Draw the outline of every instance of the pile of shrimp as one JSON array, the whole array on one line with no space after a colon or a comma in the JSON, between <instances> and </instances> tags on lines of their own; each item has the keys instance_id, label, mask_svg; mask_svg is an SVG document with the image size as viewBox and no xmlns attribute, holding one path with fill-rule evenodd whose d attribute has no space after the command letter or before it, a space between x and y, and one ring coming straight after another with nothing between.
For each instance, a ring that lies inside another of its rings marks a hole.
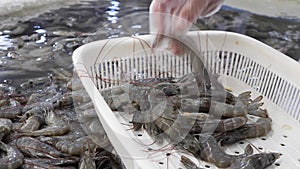
<instances>
[{"instance_id":1,"label":"pile of shrimp","mask_svg":"<svg viewBox=\"0 0 300 169\"><path fill-rule=\"evenodd\" d=\"M132 129L136 131L143 130L147 131L149 135L153 137L156 143L163 143L164 140L168 140L173 145L199 158L220 168L243 169L249 168L258 169L262 169L267 167L274 163L282 155L278 152L262 152L254 153L252 144L246 146L244 154L236 155L229 154L224 151L224 146L235 144L242 140L266 136L272 129L272 120L266 109L262 109L263 101L262 103L263 95L252 99L250 90L243 92L238 95L235 95L215 80L210 83L203 82L203 87L197 85L195 74L190 73L178 79L172 78L152 78L132 81L125 85L102 91L102 95L110 107L113 111L128 112L133 114L131 123ZM186 156L182 156L181 161L186 168L191 169L200 168L195 164Z\"/></svg>"},{"instance_id":2,"label":"pile of shrimp","mask_svg":"<svg viewBox=\"0 0 300 169\"><path fill-rule=\"evenodd\" d=\"M104 169L115 168L123 168L123 165L119 157L113 153L113 149L98 119L89 117L96 115L90 100L79 83L79 79L72 81L68 72L61 73L57 72L48 76L28 80L18 86L12 86L8 84L0 84L0 169L11 169L22 168L26 169L39 168L71 169L72 168L87 169L106 168ZM83 116L81 115L89 111L89 116Z\"/></svg>"}]
</instances>

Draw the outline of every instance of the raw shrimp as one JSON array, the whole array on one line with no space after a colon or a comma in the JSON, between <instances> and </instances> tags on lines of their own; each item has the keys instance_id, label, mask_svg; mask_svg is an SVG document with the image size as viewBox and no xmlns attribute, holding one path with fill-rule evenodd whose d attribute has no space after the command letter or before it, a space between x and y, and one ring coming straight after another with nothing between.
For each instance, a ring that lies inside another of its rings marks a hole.
<instances>
[{"instance_id":1,"label":"raw shrimp","mask_svg":"<svg viewBox=\"0 0 300 169\"><path fill-rule=\"evenodd\" d=\"M64 140L58 141L55 145L56 148L64 153L67 153L73 155L81 155L86 148L87 147L91 148L95 148L96 146L91 139L87 136L80 138L73 141L66 141Z\"/></svg>"},{"instance_id":2,"label":"raw shrimp","mask_svg":"<svg viewBox=\"0 0 300 169\"><path fill-rule=\"evenodd\" d=\"M24 164L22 165L27 164L27 165L34 164L40 164L41 166L48 165L52 165L53 167L56 166L60 166L73 165L77 164L79 159L74 158L70 159L72 158L57 158L53 159L49 158L25 158L24 160Z\"/></svg>"},{"instance_id":3,"label":"raw shrimp","mask_svg":"<svg viewBox=\"0 0 300 169\"><path fill-rule=\"evenodd\" d=\"M253 152L251 146L247 146L245 149L245 154L239 155L230 155L225 153L225 152L219 145L213 136L206 134L198 134L200 135L193 136L189 135L183 140L178 144L180 145L185 149L189 151L194 155L199 157L203 160L214 164L218 167L225 168L231 166L231 165L236 159L245 157L249 155L249 154Z\"/></svg>"},{"instance_id":4,"label":"raw shrimp","mask_svg":"<svg viewBox=\"0 0 300 169\"><path fill-rule=\"evenodd\" d=\"M93 102L88 102L86 103L80 104L75 107L77 110L84 111L90 109L94 109L94 105Z\"/></svg>"},{"instance_id":5,"label":"raw shrimp","mask_svg":"<svg viewBox=\"0 0 300 169\"><path fill-rule=\"evenodd\" d=\"M269 166L273 163L279 158L281 154L279 153L258 153L260 154L255 154L248 156L244 158L238 159L232 164L230 168L233 169L264 169Z\"/></svg>"},{"instance_id":6,"label":"raw shrimp","mask_svg":"<svg viewBox=\"0 0 300 169\"><path fill-rule=\"evenodd\" d=\"M81 169L96 169L96 165L95 160L94 158L95 154L93 151L94 149L86 147L86 148L82 154L81 157L78 168Z\"/></svg>"},{"instance_id":7,"label":"raw shrimp","mask_svg":"<svg viewBox=\"0 0 300 169\"><path fill-rule=\"evenodd\" d=\"M6 119L0 118L0 140L5 136L10 133L10 132L12 128L12 121L10 119Z\"/></svg>"},{"instance_id":8,"label":"raw shrimp","mask_svg":"<svg viewBox=\"0 0 300 169\"><path fill-rule=\"evenodd\" d=\"M241 127L245 125L247 121L247 118L245 117L231 117L233 118L221 119L208 118L204 120L196 120L194 125L192 129L191 128L191 132L195 133L204 132L221 132L230 131Z\"/></svg>"},{"instance_id":9,"label":"raw shrimp","mask_svg":"<svg viewBox=\"0 0 300 169\"><path fill-rule=\"evenodd\" d=\"M110 169L125 169L125 167L120 158L112 153L109 152L104 150L98 150L100 151L96 151L95 157L96 161L96 166L97 168Z\"/></svg>"},{"instance_id":10,"label":"raw shrimp","mask_svg":"<svg viewBox=\"0 0 300 169\"><path fill-rule=\"evenodd\" d=\"M183 111L196 112L204 112L208 113L213 116L220 117L220 116L225 117L232 117L245 116L248 114L254 115L262 117L267 117L267 112L259 107L264 104L260 102L262 99L262 95L251 101L250 96L250 92L245 92L236 97L232 95L226 94L230 96L224 100L220 99L225 93L222 96L222 92L214 91L210 91L210 93L200 93L200 97L194 96L190 96L192 95L186 96L186 95L175 97L170 98L177 107ZM225 102L219 102L223 100Z\"/></svg>"},{"instance_id":11,"label":"raw shrimp","mask_svg":"<svg viewBox=\"0 0 300 169\"><path fill-rule=\"evenodd\" d=\"M31 79L26 82L21 83L20 86L21 88L26 89L32 88L36 86L47 85L49 85L52 81L53 80L49 77L41 77L39 78Z\"/></svg>"},{"instance_id":12,"label":"raw shrimp","mask_svg":"<svg viewBox=\"0 0 300 169\"><path fill-rule=\"evenodd\" d=\"M20 120L21 122L26 120L25 124L18 130L20 131L33 131L38 129L44 124L45 120L45 115L48 110L46 109L48 108L38 107L33 107L33 108L25 112L23 116L22 116Z\"/></svg>"},{"instance_id":13,"label":"raw shrimp","mask_svg":"<svg viewBox=\"0 0 300 169\"><path fill-rule=\"evenodd\" d=\"M11 99L8 99L8 101L4 103L6 103L6 104L0 107L0 118L5 118L12 119L19 115L21 113L22 107L20 103L15 100Z\"/></svg>"},{"instance_id":14,"label":"raw shrimp","mask_svg":"<svg viewBox=\"0 0 300 169\"><path fill-rule=\"evenodd\" d=\"M62 135L68 132L69 132L70 128L69 123L65 121L53 111L49 111L51 112L48 112L46 117L45 122L47 125L48 126L42 129L33 131L19 131L21 132L20 135L29 136L51 136Z\"/></svg>"},{"instance_id":15,"label":"raw shrimp","mask_svg":"<svg viewBox=\"0 0 300 169\"><path fill-rule=\"evenodd\" d=\"M188 158L184 156L181 156L181 160L180 160L184 165L187 169L205 169L203 168L197 167L197 165Z\"/></svg>"},{"instance_id":16,"label":"raw shrimp","mask_svg":"<svg viewBox=\"0 0 300 169\"><path fill-rule=\"evenodd\" d=\"M24 164L22 165L22 169L76 169L76 167L68 166L69 167L61 166L57 166L54 164L56 164L63 161L65 162L67 160L63 159L46 159L36 158L38 159L32 158L25 158L24 160ZM67 161L66 165L67 164L70 164L68 163L74 164L72 163Z\"/></svg>"},{"instance_id":17,"label":"raw shrimp","mask_svg":"<svg viewBox=\"0 0 300 169\"><path fill-rule=\"evenodd\" d=\"M21 152L17 149L11 146L4 144L1 140L0 142L0 148L2 151L0 153L0 169L15 169L21 166L23 162L24 157Z\"/></svg>"},{"instance_id":18,"label":"raw shrimp","mask_svg":"<svg viewBox=\"0 0 300 169\"><path fill-rule=\"evenodd\" d=\"M235 143L238 141L248 138L254 138L263 136L267 134L271 131L272 127L272 122L270 118L259 118L255 123L251 124L246 124L240 128L217 135L219 134L214 135L217 139L222 145L226 145Z\"/></svg>"},{"instance_id":19,"label":"raw shrimp","mask_svg":"<svg viewBox=\"0 0 300 169\"><path fill-rule=\"evenodd\" d=\"M74 99L80 98L78 97L73 96L75 97L73 98L73 97L71 93L67 93L63 95L64 96L54 102L53 104L54 108L62 109L66 108L73 107L73 99Z\"/></svg>"},{"instance_id":20,"label":"raw shrimp","mask_svg":"<svg viewBox=\"0 0 300 169\"><path fill-rule=\"evenodd\" d=\"M27 104L23 107L22 112L26 112L32 109L37 108L42 109L39 111L44 111L42 112L46 113L54 109L53 106L53 104L49 102L44 101L42 102L35 102L31 104ZM37 111L36 109L35 111Z\"/></svg>"},{"instance_id":21,"label":"raw shrimp","mask_svg":"<svg viewBox=\"0 0 300 169\"><path fill-rule=\"evenodd\" d=\"M45 143L39 141L39 140L29 137L20 137L22 138L18 138L15 142L11 143L16 146L21 151L31 157L37 158L35 157L46 158L50 158L54 159L60 157L66 157L66 155L60 152L55 148Z\"/></svg>"},{"instance_id":22,"label":"raw shrimp","mask_svg":"<svg viewBox=\"0 0 300 169\"><path fill-rule=\"evenodd\" d=\"M93 107L88 109L82 110L76 109L77 115L79 122L84 123L89 122L97 118L98 118L96 111Z\"/></svg>"},{"instance_id":23,"label":"raw shrimp","mask_svg":"<svg viewBox=\"0 0 300 169\"><path fill-rule=\"evenodd\" d=\"M166 102L166 107L164 102L158 104L151 110L151 114L146 116L150 119L145 120L146 117L139 112L134 113L133 120L133 125L135 130L139 130L143 124L145 128L154 136L161 134L163 132L168 136L174 141L179 141L185 138L186 134L190 132L195 133L205 132L206 133L217 131L227 131L232 130L238 128L242 126L247 122L247 118L243 117L237 117L225 119L218 119L210 118L209 114L201 113L181 113L180 111L173 107L171 102ZM156 129L155 126L150 123L154 123L159 129Z\"/></svg>"}]
</instances>

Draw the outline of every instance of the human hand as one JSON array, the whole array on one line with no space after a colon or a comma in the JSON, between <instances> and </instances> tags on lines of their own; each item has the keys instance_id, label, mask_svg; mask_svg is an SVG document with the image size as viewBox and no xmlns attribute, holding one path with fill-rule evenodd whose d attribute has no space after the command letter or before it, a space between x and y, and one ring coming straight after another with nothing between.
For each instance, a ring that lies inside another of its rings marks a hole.
<instances>
[{"instance_id":1,"label":"human hand","mask_svg":"<svg viewBox=\"0 0 300 169\"><path fill-rule=\"evenodd\" d=\"M172 53L177 54L183 53L181 47L179 40L177 39L185 35L194 22L200 17L204 17L209 16L213 14L219 10L224 0L153 0L150 6L150 32L155 34L155 39L153 42L152 47L156 47L165 39L169 40L168 44L168 48Z\"/></svg>"}]
</instances>

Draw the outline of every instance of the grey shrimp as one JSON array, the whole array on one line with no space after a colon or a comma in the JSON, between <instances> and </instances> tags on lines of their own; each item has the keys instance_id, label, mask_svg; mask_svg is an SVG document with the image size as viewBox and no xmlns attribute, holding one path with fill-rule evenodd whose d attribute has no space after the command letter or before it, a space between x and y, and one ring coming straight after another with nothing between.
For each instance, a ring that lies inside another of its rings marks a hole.
<instances>
[{"instance_id":1,"label":"grey shrimp","mask_svg":"<svg viewBox=\"0 0 300 169\"><path fill-rule=\"evenodd\" d=\"M245 157L249 155L249 154L253 152L252 148L248 145L245 149L245 153L241 155L230 155L226 153L225 152L220 146L217 142L214 137L208 134L200 134L195 136L189 135L183 140L178 144L181 146L185 149L192 153L194 155L199 157L203 160L214 164L218 167L224 168L228 167L232 166L231 165L236 159Z\"/></svg>"},{"instance_id":2,"label":"grey shrimp","mask_svg":"<svg viewBox=\"0 0 300 169\"><path fill-rule=\"evenodd\" d=\"M219 134L216 134L215 137L216 137L218 141L220 141L222 145L225 145L232 144L238 141L248 138L254 138L264 136L268 134L272 129L272 122L270 118L259 118L257 121L252 124L246 124L243 126L237 129Z\"/></svg>"},{"instance_id":3,"label":"grey shrimp","mask_svg":"<svg viewBox=\"0 0 300 169\"><path fill-rule=\"evenodd\" d=\"M3 106L0 107L0 118L5 118L12 119L18 116L22 112L22 108L21 104L17 101L12 99L8 99Z\"/></svg>"},{"instance_id":4,"label":"grey shrimp","mask_svg":"<svg viewBox=\"0 0 300 169\"><path fill-rule=\"evenodd\" d=\"M33 108L26 111L19 121L23 122L24 120L25 122L25 124L18 130L23 131L33 131L39 129L45 122L45 115L47 111L47 109L42 107L43 106L36 106L38 107L33 107Z\"/></svg>"},{"instance_id":5,"label":"grey shrimp","mask_svg":"<svg viewBox=\"0 0 300 169\"><path fill-rule=\"evenodd\" d=\"M231 169L264 169L269 166L277 160L281 155L280 153L276 153L270 152L272 153L263 153L255 154L248 156L244 158L238 159L234 162L230 168Z\"/></svg>"},{"instance_id":6,"label":"grey shrimp","mask_svg":"<svg viewBox=\"0 0 300 169\"><path fill-rule=\"evenodd\" d=\"M96 169L96 163L94 157L95 157L95 153L93 148L90 148L86 147L86 148L83 152L81 156L81 157L78 167L80 169Z\"/></svg>"},{"instance_id":7,"label":"grey shrimp","mask_svg":"<svg viewBox=\"0 0 300 169\"><path fill-rule=\"evenodd\" d=\"M13 124L11 120L10 119L6 119L0 118L0 140L5 136L10 133L10 132L12 128L12 124Z\"/></svg>"},{"instance_id":8,"label":"grey shrimp","mask_svg":"<svg viewBox=\"0 0 300 169\"><path fill-rule=\"evenodd\" d=\"M55 145L56 148L61 151L65 153L67 153L73 155L81 155L86 148L87 146L91 148L95 148L96 146L91 139L87 136L80 138L73 141L67 141L61 140L63 141L58 141Z\"/></svg>"},{"instance_id":9,"label":"grey shrimp","mask_svg":"<svg viewBox=\"0 0 300 169\"><path fill-rule=\"evenodd\" d=\"M47 125L48 126L44 128L39 130L31 131L21 131L23 132L18 134L22 135L27 136L51 136L62 135L68 132L69 132L70 128L69 124L53 111L49 111L51 112L48 112L46 117L45 122Z\"/></svg>"},{"instance_id":10,"label":"grey shrimp","mask_svg":"<svg viewBox=\"0 0 300 169\"><path fill-rule=\"evenodd\" d=\"M1 141L0 142L0 148L5 154L6 155L1 155L0 160L0 169L15 169L21 166L23 162L24 157L21 152L17 149L11 146L7 145ZM3 154L4 154L4 153L0 153Z\"/></svg>"},{"instance_id":11,"label":"grey shrimp","mask_svg":"<svg viewBox=\"0 0 300 169\"><path fill-rule=\"evenodd\" d=\"M26 158L25 157L24 162L22 166L22 169L76 169L76 167L62 167L66 165L77 163L77 160L76 162L68 160L69 159L61 159L63 158L57 159L53 159L35 158ZM60 165L61 165L63 166L59 166Z\"/></svg>"},{"instance_id":12,"label":"grey shrimp","mask_svg":"<svg viewBox=\"0 0 300 169\"><path fill-rule=\"evenodd\" d=\"M185 156L181 156L181 160L180 160L184 165L187 169L205 169L203 168L197 167L197 165L187 157Z\"/></svg>"},{"instance_id":13,"label":"grey shrimp","mask_svg":"<svg viewBox=\"0 0 300 169\"><path fill-rule=\"evenodd\" d=\"M22 138L18 138L13 144L24 153L31 157L51 158L65 157L66 155L60 152L55 148L45 143L39 141L39 140L29 137L20 137Z\"/></svg>"}]
</instances>

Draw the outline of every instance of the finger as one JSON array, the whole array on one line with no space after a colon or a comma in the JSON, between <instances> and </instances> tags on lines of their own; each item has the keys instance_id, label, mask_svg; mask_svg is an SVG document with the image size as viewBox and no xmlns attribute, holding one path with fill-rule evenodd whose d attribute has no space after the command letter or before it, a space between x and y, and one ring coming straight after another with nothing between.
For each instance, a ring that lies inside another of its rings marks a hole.
<instances>
[{"instance_id":1,"label":"finger","mask_svg":"<svg viewBox=\"0 0 300 169\"><path fill-rule=\"evenodd\" d=\"M185 35L191 26L194 21L196 21L202 12L206 7L208 3L207 0L189 0L182 4L182 7L178 10L173 12L174 16L172 19L172 25L174 25L173 30L172 29L173 35L177 38L179 38ZM169 50L173 53L177 55L180 55L184 53L184 48L182 44L177 40L174 38L169 41Z\"/></svg>"},{"instance_id":2,"label":"finger","mask_svg":"<svg viewBox=\"0 0 300 169\"><path fill-rule=\"evenodd\" d=\"M182 55L184 52L184 47L182 43L176 39L174 38L170 38L168 50L174 54L175 55Z\"/></svg>"},{"instance_id":3,"label":"finger","mask_svg":"<svg viewBox=\"0 0 300 169\"><path fill-rule=\"evenodd\" d=\"M175 23L175 29L174 31L178 34L185 35L188 30L191 27L192 23L196 21L199 17L203 11L207 6L208 2L207 0L188 0L181 9L176 15L179 17L174 21Z\"/></svg>"},{"instance_id":4,"label":"finger","mask_svg":"<svg viewBox=\"0 0 300 169\"><path fill-rule=\"evenodd\" d=\"M212 14L219 9L222 4L223 0L188 0L179 8L177 8L171 9L173 16L172 21L173 29L171 34L175 36L177 38L179 38L185 35L194 22L201 16L206 15L211 13ZM183 45L181 45L179 41L175 39L171 39L169 43L169 50L173 53L179 55L183 53L184 51Z\"/></svg>"},{"instance_id":5,"label":"finger","mask_svg":"<svg viewBox=\"0 0 300 169\"><path fill-rule=\"evenodd\" d=\"M181 4L182 4L187 0L154 0L150 6L150 16L150 32L156 34L155 38L152 44L152 48L158 46L163 39L166 39L166 36L170 36L172 34L171 29L172 25L171 20L173 12L176 8L179 8Z\"/></svg>"},{"instance_id":6,"label":"finger","mask_svg":"<svg viewBox=\"0 0 300 169\"><path fill-rule=\"evenodd\" d=\"M150 17L149 15L150 23L150 33L154 33L155 35L154 42L153 40L152 47L156 47L160 42L163 38L162 33L163 35L164 29L163 31L163 26L165 22L165 18L163 16L162 18L162 13L166 13L167 11L167 0L153 0L150 6Z\"/></svg>"},{"instance_id":7,"label":"finger","mask_svg":"<svg viewBox=\"0 0 300 169\"><path fill-rule=\"evenodd\" d=\"M167 7L165 1L153 0L150 6L150 30L151 28L154 32L158 32L159 28L163 27L159 25L162 25L164 23L164 19L165 18L161 17L161 13L165 13L167 11Z\"/></svg>"},{"instance_id":8,"label":"finger","mask_svg":"<svg viewBox=\"0 0 300 169\"><path fill-rule=\"evenodd\" d=\"M165 38L163 34L156 33L155 37L151 46L153 48L157 48L155 47L159 46L160 42Z\"/></svg>"}]
</instances>

